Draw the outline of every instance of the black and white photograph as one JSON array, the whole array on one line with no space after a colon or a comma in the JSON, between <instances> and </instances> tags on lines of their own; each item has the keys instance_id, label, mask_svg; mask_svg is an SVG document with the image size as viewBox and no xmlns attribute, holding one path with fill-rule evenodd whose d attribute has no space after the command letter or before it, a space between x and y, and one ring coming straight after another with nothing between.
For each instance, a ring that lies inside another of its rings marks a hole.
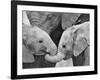
<instances>
[{"instance_id":1,"label":"black and white photograph","mask_svg":"<svg viewBox=\"0 0 100 80\"><path fill-rule=\"evenodd\" d=\"M90 49L90 27L89 14L75 13L67 13L52 12L26 11L22 11L23 20L22 27L22 46L22 54L23 68L37 68L56 67L60 67L85 66L89 66Z\"/></svg>"},{"instance_id":2,"label":"black and white photograph","mask_svg":"<svg viewBox=\"0 0 100 80\"><path fill-rule=\"evenodd\" d=\"M15 74L21 76L27 75L27 76L32 75L29 77L34 77L40 75L43 77L47 77L44 75L49 74L51 74L46 76L48 76L58 74L58 76L62 75L58 73L61 73L65 75L73 75L76 73L85 74L92 74L92 71L95 75L96 69L96 54L97 54L95 50L96 43L94 43L96 39L95 35L96 23L96 16L95 12L96 6L88 6L82 5L82 8L78 7L74 5L75 7L76 8L72 7L66 5L65 3L66 7L63 7L62 4L57 4L49 3L46 7L46 3L42 3L34 2L27 4L27 1L24 5L24 1L22 1L22 3L19 2L15 4L13 1L12 6L16 8L15 11L13 7L12 15L13 13L14 17L11 23L17 27L15 28L13 26L12 31L13 35L11 36L14 36L13 41L15 40L15 45L14 45L16 49L12 50L12 52L16 52L16 54L11 55L15 57L12 58L13 67L12 65L13 68L15 63L16 69L12 69L12 70L16 70L15 73L12 71L12 75ZM58 7L53 5L61 5L62 7Z\"/></svg>"}]
</instances>

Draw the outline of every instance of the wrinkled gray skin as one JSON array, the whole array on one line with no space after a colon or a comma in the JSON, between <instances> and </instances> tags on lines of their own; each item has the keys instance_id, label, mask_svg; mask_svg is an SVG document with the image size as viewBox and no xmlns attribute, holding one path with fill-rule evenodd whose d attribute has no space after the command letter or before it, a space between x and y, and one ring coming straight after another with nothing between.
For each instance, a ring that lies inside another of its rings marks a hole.
<instances>
[{"instance_id":1,"label":"wrinkled gray skin","mask_svg":"<svg viewBox=\"0 0 100 80\"><path fill-rule=\"evenodd\" d=\"M56 46L48 34L44 31L36 26L33 27L23 24L23 41L26 46L29 50L33 52L33 54L38 55L43 55L45 51L51 54L51 55L55 55L56 53L57 47Z\"/></svg>"},{"instance_id":2,"label":"wrinkled gray skin","mask_svg":"<svg viewBox=\"0 0 100 80\"><path fill-rule=\"evenodd\" d=\"M51 32L51 31L55 30L58 25L60 21L60 13L55 12L51 12L37 11L26 11L28 19L29 19L30 23L32 26L36 25L40 28L47 32L49 35Z\"/></svg>"},{"instance_id":3,"label":"wrinkled gray skin","mask_svg":"<svg viewBox=\"0 0 100 80\"><path fill-rule=\"evenodd\" d=\"M51 55L55 55L57 50L57 47L56 46L50 37L48 33L41 29L37 26L34 25L34 26L31 25L29 20L28 19L26 12L27 11L23 11L23 17L22 32L23 46L23 62L34 62L34 58L33 54L36 55L45 55L43 54L47 53Z\"/></svg>"},{"instance_id":4,"label":"wrinkled gray skin","mask_svg":"<svg viewBox=\"0 0 100 80\"><path fill-rule=\"evenodd\" d=\"M61 37L58 48L58 53L54 56L50 56L49 54L45 56L46 59L51 62L54 63L58 62L62 60L67 57L67 59L71 58L71 55L77 56L84 50L89 47L89 42L90 38L89 40L90 30L89 29L90 25L89 22L87 22L77 25L71 27L64 31ZM89 61L88 57L87 57L86 61L87 59L86 64L90 63L89 62ZM89 56L87 52L86 56L87 56ZM88 52L90 51L88 50L87 50Z\"/></svg>"}]
</instances>

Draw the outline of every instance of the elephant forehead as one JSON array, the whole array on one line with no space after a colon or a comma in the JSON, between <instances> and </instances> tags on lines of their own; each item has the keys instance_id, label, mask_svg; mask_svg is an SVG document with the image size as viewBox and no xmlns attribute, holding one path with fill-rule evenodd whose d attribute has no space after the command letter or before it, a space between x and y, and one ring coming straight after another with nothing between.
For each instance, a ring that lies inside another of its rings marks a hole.
<instances>
[{"instance_id":1,"label":"elephant forehead","mask_svg":"<svg viewBox=\"0 0 100 80\"><path fill-rule=\"evenodd\" d=\"M67 30L63 32L61 39L61 41L66 41L70 40L72 36L71 35L71 31L69 30Z\"/></svg>"},{"instance_id":2,"label":"elephant forehead","mask_svg":"<svg viewBox=\"0 0 100 80\"><path fill-rule=\"evenodd\" d=\"M28 33L29 35L30 36L37 39L38 38L49 38L49 35L44 31L36 26L34 27L31 29L30 29Z\"/></svg>"}]
</instances>

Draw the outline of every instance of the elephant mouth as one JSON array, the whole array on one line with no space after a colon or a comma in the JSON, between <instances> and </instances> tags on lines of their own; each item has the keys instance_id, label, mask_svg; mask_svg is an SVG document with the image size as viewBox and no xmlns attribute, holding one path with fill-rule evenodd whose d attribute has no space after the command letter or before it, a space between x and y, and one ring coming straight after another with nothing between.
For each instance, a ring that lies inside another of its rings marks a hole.
<instances>
[{"instance_id":1,"label":"elephant mouth","mask_svg":"<svg viewBox=\"0 0 100 80\"><path fill-rule=\"evenodd\" d=\"M42 51L38 51L38 52L34 54L36 55L44 55L46 54Z\"/></svg>"},{"instance_id":2,"label":"elephant mouth","mask_svg":"<svg viewBox=\"0 0 100 80\"><path fill-rule=\"evenodd\" d=\"M45 54L51 54L45 50L42 50L39 52L43 52Z\"/></svg>"},{"instance_id":3,"label":"elephant mouth","mask_svg":"<svg viewBox=\"0 0 100 80\"><path fill-rule=\"evenodd\" d=\"M26 48L30 50L30 51L34 53L35 51L34 47L31 45L26 45Z\"/></svg>"},{"instance_id":4,"label":"elephant mouth","mask_svg":"<svg viewBox=\"0 0 100 80\"><path fill-rule=\"evenodd\" d=\"M39 50L35 55L40 55L51 54L45 50L41 49L43 50Z\"/></svg>"},{"instance_id":5,"label":"elephant mouth","mask_svg":"<svg viewBox=\"0 0 100 80\"><path fill-rule=\"evenodd\" d=\"M37 51L31 46L27 46L28 49L33 53L35 54L33 55L41 55L50 54L50 53L46 51L46 48L42 48L38 51Z\"/></svg>"},{"instance_id":6,"label":"elephant mouth","mask_svg":"<svg viewBox=\"0 0 100 80\"><path fill-rule=\"evenodd\" d=\"M65 60L70 59L68 58L72 58L73 54L72 51L68 51L65 53L66 55L64 59Z\"/></svg>"}]
</instances>

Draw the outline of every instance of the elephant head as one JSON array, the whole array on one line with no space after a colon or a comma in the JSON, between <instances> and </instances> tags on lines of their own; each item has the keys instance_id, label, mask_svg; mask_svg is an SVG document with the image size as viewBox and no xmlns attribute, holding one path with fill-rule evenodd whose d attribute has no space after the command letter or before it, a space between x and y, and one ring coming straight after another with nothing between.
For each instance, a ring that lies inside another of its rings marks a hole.
<instances>
[{"instance_id":1,"label":"elephant head","mask_svg":"<svg viewBox=\"0 0 100 80\"><path fill-rule=\"evenodd\" d=\"M45 51L46 52L52 54L50 55L55 55L56 53L57 47L56 46L48 34L44 31L38 27L37 26L31 27L33 26L29 26L25 24L23 24L23 44L32 52L34 53L32 54L39 55L43 55Z\"/></svg>"},{"instance_id":2,"label":"elephant head","mask_svg":"<svg viewBox=\"0 0 100 80\"><path fill-rule=\"evenodd\" d=\"M46 53L50 53L48 54L55 55L56 53L57 47L56 46L52 40L47 32L44 31L46 30L40 29L42 28L37 25L31 25L29 20L27 16L27 11L23 11L23 15L22 19L23 17L22 21L23 19L22 26L22 34L23 48L23 62L33 62L34 61L34 57L33 54L36 55L44 55Z\"/></svg>"},{"instance_id":3,"label":"elephant head","mask_svg":"<svg viewBox=\"0 0 100 80\"><path fill-rule=\"evenodd\" d=\"M84 22L84 23L77 25L75 25L65 30L62 35L58 46L58 53L54 56L50 56L49 54L44 57L49 61L54 63L62 60L65 58L68 59L72 57L72 55L77 56L89 46L89 29L90 25L89 27L89 22Z\"/></svg>"}]
</instances>

